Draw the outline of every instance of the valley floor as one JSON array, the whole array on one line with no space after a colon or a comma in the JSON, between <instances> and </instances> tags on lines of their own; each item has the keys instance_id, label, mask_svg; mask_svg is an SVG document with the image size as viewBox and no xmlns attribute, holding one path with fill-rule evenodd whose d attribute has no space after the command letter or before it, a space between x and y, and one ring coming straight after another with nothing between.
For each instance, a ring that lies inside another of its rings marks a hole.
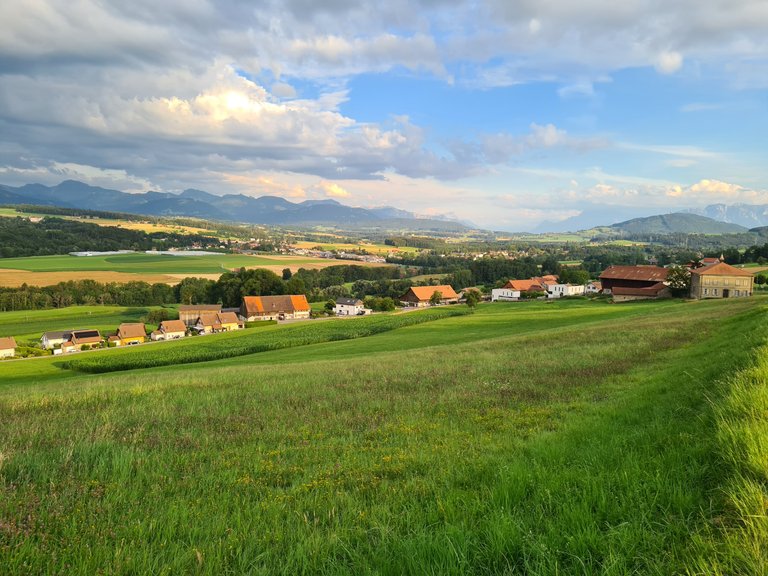
<instances>
[{"instance_id":1,"label":"valley floor","mask_svg":"<svg viewBox=\"0 0 768 576\"><path fill-rule=\"evenodd\" d=\"M757 574L768 561L766 426L766 298L726 301L618 304L583 301L481 305L474 314L441 319L350 340L316 343L213 361L92 375L63 370L45 361L28 361L22 366L39 366L48 375L37 384L34 373L0 369L0 565L4 574L676 574Z\"/></svg>"}]
</instances>

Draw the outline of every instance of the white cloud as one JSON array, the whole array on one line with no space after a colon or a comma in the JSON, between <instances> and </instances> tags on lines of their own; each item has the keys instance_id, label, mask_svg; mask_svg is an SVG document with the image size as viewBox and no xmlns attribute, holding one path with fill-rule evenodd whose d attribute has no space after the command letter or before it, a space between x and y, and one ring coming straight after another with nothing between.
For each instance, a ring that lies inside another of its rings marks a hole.
<instances>
[{"instance_id":1,"label":"white cloud","mask_svg":"<svg viewBox=\"0 0 768 576\"><path fill-rule=\"evenodd\" d=\"M659 54L655 62L655 68L663 74L671 74L678 71L683 66L683 57L679 52L673 51L666 51Z\"/></svg>"}]
</instances>

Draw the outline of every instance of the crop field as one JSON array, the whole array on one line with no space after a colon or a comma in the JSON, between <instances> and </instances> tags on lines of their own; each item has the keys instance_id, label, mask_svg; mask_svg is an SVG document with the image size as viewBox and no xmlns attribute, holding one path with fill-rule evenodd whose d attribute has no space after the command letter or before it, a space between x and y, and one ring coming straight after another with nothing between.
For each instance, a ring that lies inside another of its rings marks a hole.
<instances>
[{"instance_id":1,"label":"crop field","mask_svg":"<svg viewBox=\"0 0 768 576\"><path fill-rule=\"evenodd\" d=\"M62 281L90 278L101 282L114 281L125 282L133 280L144 280L150 282L178 283L183 277L196 276L217 279L222 273L242 267L251 268L264 268L280 273L285 267L294 270L301 268L320 268L352 262L348 261L280 255L255 256L240 254L213 254L202 256L182 256L137 253L106 256L81 256L63 255L0 259L0 286L19 286L24 283L31 285L52 285ZM355 261L356 265L373 265Z\"/></svg>"},{"instance_id":2,"label":"crop field","mask_svg":"<svg viewBox=\"0 0 768 576\"><path fill-rule=\"evenodd\" d=\"M147 233L158 232L185 234L199 234L210 235L211 231L207 229L199 227L141 221L115 219L93 218L87 218L64 215L55 215L55 216L19 210L12 208L0 208L0 217L54 217L69 220L94 224L101 226L118 227L130 230L142 231Z\"/></svg>"},{"instance_id":3,"label":"crop field","mask_svg":"<svg viewBox=\"0 0 768 576\"><path fill-rule=\"evenodd\" d=\"M583 301L484 304L471 314L443 318L346 340L305 344L296 333L294 346L208 362L93 374L61 370L46 359L0 363L0 563L4 574L608 574L759 574L768 562L766 427L768 351L764 328L768 298L724 301L639 303L622 305ZM326 325L365 326L366 318L301 324L311 330ZM261 328L260 335L288 339L296 325ZM77 357L121 360L129 356L110 350ZM172 348L138 345L131 355ZM35 379L51 368L61 376ZM422 311L381 318L406 318Z\"/></svg>"},{"instance_id":4,"label":"crop field","mask_svg":"<svg viewBox=\"0 0 768 576\"><path fill-rule=\"evenodd\" d=\"M384 256L391 252L398 252L414 254L420 251L418 248L408 247L397 247L384 244L379 244L361 243L357 244L333 242L329 243L323 242L299 241L292 244L295 248L304 249L316 249L330 251L350 251L363 249L372 254Z\"/></svg>"}]
</instances>

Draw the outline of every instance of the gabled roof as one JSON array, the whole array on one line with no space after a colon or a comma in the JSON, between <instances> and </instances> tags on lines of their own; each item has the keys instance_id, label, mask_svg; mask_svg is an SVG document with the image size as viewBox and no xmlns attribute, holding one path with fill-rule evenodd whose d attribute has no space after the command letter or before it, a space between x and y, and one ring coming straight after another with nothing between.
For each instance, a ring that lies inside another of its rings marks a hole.
<instances>
[{"instance_id":1,"label":"gabled roof","mask_svg":"<svg viewBox=\"0 0 768 576\"><path fill-rule=\"evenodd\" d=\"M737 268L723 262L719 262L711 265L691 270L691 274L701 275L722 276L729 276L752 277L752 273L746 270Z\"/></svg>"},{"instance_id":2,"label":"gabled roof","mask_svg":"<svg viewBox=\"0 0 768 576\"><path fill-rule=\"evenodd\" d=\"M16 340L12 337L2 337L0 340L0 350L5 350L12 349L16 348Z\"/></svg>"},{"instance_id":3,"label":"gabled roof","mask_svg":"<svg viewBox=\"0 0 768 576\"><path fill-rule=\"evenodd\" d=\"M247 296L243 297L243 308L246 316L249 317L267 313L291 313L299 311L309 311L310 307L304 295L279 295L275 296Z\"/></svg>"},{"instance_id":4,"label":"gabled roof","mask_svg":"<svg viewBox=\"0 0 768 576\"><path fill-rule=\"evenodd\" d=\"M144 323L124 323L119 326L117 334L120 338L129 338L146 337L146 331Z\"/></svg>"},{"instance_id":5,"label":"gabled roof","mask_svg":"<svg viewBox=\"0 0 768 576\"><path fill-rule=\"evenodd\" d=\"M458 295L450 285L439 285L437 286L415 286L410 288L409 291L413 293L420 301L428 301L435 292L440 292L442 299L458 299Z\"/></svg>"},{"instance_id":6,"label":"gabled roof","mask_svg":"<svg viewBox=\"0 0 768 576\"><path fill-rule=\"evenodd\" d=\"M198 317L197 325L207 327L211 326L212 327L220 326L218 314L214 313L203 313Z\"/></svg>"},{"instance_id":7,"label":"gabled roof","mask_svg":"<svg viewBox=\"0 0 768 576\"><path fill-rule=\"evenodd\" d=\"M43 333L42 337L49 340L58 339L68 340L73 330L68 330L66 331L51 331Z\"/></svg>"},{"instance_id":8,"label":"gabled roof","mask_svg":"<svg viewBox=\"0 0 768 576\"><path fill-rule=\"evenodd\" d=\"M218 314L218 319L221 324L232 324L234 323L239 324L240 322L238 316L233 312L223 312Z\"/></svg>"},{"instance_id":9,"label":"gabled roof","mask_svg":"<svg viewBox=\"0 0 768 576\"><path fill-rule=\"evenodd\" d=\"M545 291L545 286L537 279L529 279L525 280L510 280L502 287L508 289L517 290L522 292L539 291Z\"/></svg>"},{"instance_id":10,"label":"gabled roof","mask_svg":"<svg viewBox=\"0 0 768 576\"><path fill-rule=\"evenodd\" d=\"M354 306L358 306L363 305L363 301L358 299L350 298L336 298L335 301L337 305Z\"/></svg>"},{"instance_id":11,"label":"gabled roof","mask_svg":"<svg viewBox=\"0 0 768 576\"><path fill-rule=\"evenodd\" d=\"M98 330L90 329L78 330L72 331L70 338L73 344L79 345L97 343L101 342L102 338Z\"/></svg>"},{"instance_id":12,"label":"gabled roof","mask_svg":"<svg viewBox=\"0 0 768 576\"><path fill-rule=\"evenodd\" d=\"M634 287L616 287L612 289L612 294L622 296L648 296L653 297L658 296L659 293L667 287L663 282L659 282L651 286L642 288Z\"/></svg>"},{"instance_id":13,"label":"gabled roof","mask_svg":"<svg viewBox=\"0 0 768 576\"><path fill-rule=\"evenodd\" d=\"M187 325L183 321L179 320L165 320L160 323L159 330L164 333L169 332L186 332Z\"/></svg>"},{"instance_id":14,"label":"gabled roof","mask_svg":"<svg viewBox=\"0 0 768 576\"><path fill-rule=\"evenodd\" d=\"M611 266L602 272L600 276L601 280L609 279L622 280L649 281L653 281L657 282L666 280L668 273L668 269L661 267L645 265L637 266Z\"/></svg>"},{"instance_id":15,"label":"gabled roof","mask_svg":"<svg viewBox=\"0 0 768 576\"><path fill-rule=\"evenodd\" d=\"M179 312L218 312L222 309L222 305L218 304L212 305L179 305Z\"/></svg>"}]
</instances>

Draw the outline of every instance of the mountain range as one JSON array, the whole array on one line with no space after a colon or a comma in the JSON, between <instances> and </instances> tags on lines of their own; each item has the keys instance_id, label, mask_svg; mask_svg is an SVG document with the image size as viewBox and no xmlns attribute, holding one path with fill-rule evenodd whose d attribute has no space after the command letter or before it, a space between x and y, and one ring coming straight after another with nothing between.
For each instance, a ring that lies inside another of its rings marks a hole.
<instances>
[{"instance_id":1,"label":"mountain range","mask_svg":"<svg viewBox=\"0 0 768 576\"><path fill-rule=\"evenodd\" d=\"M20 187L0 186L0 204L19 204L42 205L147 215L152 216L180 216L269 225L329 224L349 225L374 224L392 221L402 226L404 220L413 229L466 229L465 224L445 219L423 219L410 212L391 207L372 208L368 209L346 206L332 199L320 200L309 200L298 203L293 203L280 197L270 196L254 197L238 194L218 196L201 190L188 189L178 194L159 192L132 194L110 189L92 186L78 181L68 180L51 187L40 184L28 184Z\"/></svg>"},{"instance_id":2,"label":"mountain range","mask_svg":"<svg viewBox=\"0 0 768 576\"><path fill-rule=\"evenodd\" d=\"M608 206L596 206L584 211L578 215L558 222L547 221L540 224L534 231L539 233L550 232L554 233L563 232L570 232L589 229L614 223L623 223L630 220L658 215L658 210L651 208L643 208ZM675 214L683 213L705 217L715 221L738 225L748 229L763 226L768 226L768 204L762 205L740 204L729 205L721 204L713 204L700 209L680 208L671 212ZM718 233L705 226L705 221L697 221L703 226L694 231L700 233ZM680 233L685 230L675 230Z\"/></svg>"}]
</instances>

